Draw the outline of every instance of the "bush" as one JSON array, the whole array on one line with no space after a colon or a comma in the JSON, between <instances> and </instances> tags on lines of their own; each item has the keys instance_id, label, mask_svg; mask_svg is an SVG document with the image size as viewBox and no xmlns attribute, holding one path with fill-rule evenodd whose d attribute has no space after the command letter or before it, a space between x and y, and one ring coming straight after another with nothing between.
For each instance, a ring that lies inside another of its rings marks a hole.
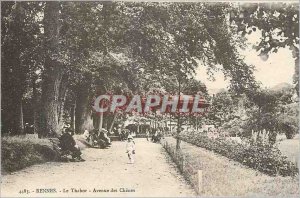
<instances>
[{"instance_id":1,"label":"bush","mask_svg":"<svg viewBox=\"0 0 300 198\"><path fill-rule=\"evenodd\" d=\"M293 139L297 133L298 131L299 130L295 127L291 125L289 125L285 123L283 124L281 124L282 130L285 134L287 139Z\"/></svg>"},{"instance_id":2,"label":"bush","mask_svg":"<svg viewBox=\"0 0 300 198\"><path fill-rule=\"evenodd\" d=\"M295 176L299 172L298 168L296 164L287 160L287 157L283 156L278 148L270 145L265 145L259 142L255 143L239 143L229 140L223 138L211 139L206 136L199 133L192 133L186 134L182 133L180 136L180 139L193 144L197 146L202 147L215 152L229 158L241 163L247 166L255 169L272 176L278 175L285 176Z\"/></svg>"},{"instance_id":3,"label":"bush","mask_svg":"<svg viewBox=\"0 0 300 198\"><path fill-rule=\"evenodd\" d=\"M35 164L42 163L49 161L54 161L59 158L59 154L54 147L54 146L50 141L45 139L41 140L32 140L19 138L15 137L9 138L3 138L1 144L2 151L1 156L2 164L1 164L3 172L12 172Z\"/></svg>"}]
</instances>

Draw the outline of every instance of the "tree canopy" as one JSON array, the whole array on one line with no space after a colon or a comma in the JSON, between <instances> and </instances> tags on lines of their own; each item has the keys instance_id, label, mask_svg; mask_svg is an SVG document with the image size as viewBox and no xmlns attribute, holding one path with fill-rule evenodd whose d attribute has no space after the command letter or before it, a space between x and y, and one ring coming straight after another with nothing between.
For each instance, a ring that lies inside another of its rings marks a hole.
<instances>
[{"instance_id":1,"label":"tree canopy","mask_svg":"<svg viewBox=\"0 0 300 198\"><path fill-rule=\"evenodd\" d=\"M242 34L237 33L242 25L234 26L230 23L229 14L236 8L231 4L225 3L215 4L200 2L195 3L121 2L2 2L2 68L3 112L3 131L18 134L22 133L24 121L34 123L41 137L52 136L59 134L64 123L71 123L77 133L83 132L84 128L102 128L103 120L93 114L90 103L96 95L110 91L118 93L139 93L146 92L154 88L160 88L170 92L194 94L199 91L208 94L204 84L194 79L196 67L205 67L211 76L216 71L221 70L230 81L230 90L238 94L249 93L258 88L253 73L254 67L246 64L238 52L238 48L244 45L245 40ZM287 34L296 30L286 30L289 26L285 23L279 24L271 18L271 10L269 20L273 22L275 27L283 26L282 31L285 36L285 45L293 46L297 41L297 34ZM265 21L243 19L242 21L234 20L239 24L248 24L246 31L255 24L260 28L264 27ZM277 48L272 45L267 49L265 39L259 47L265 51L273 51ZM281 22L296 19L292 12L288 15L284 14ZM110 115L104 118L107 128L114 118ZM269 42L276 42L269 32L278 30L270 29L263 34L269 35ZM23 116L23 110L31 112L33 116ZM295 8L291 5L283 10L284 13ZM260 7L255 13L259 17L262 11ZM78 124L73 124L76 119ZM298 26L293 24L292 28Z\"/></svg>"}]
</instances>

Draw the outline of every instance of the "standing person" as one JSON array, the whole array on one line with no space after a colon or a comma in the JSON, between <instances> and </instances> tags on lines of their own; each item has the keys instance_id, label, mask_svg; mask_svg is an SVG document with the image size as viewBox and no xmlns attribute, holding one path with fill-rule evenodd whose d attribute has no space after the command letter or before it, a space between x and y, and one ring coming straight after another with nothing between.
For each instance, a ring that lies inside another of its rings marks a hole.
<instances>
[{"instance_id":1,"label":"standing person","mask_svg":"<svg viewBox=\"0 0 300 198\"><path fill-rule=\"evenodd\" d=\"M25 123L24 132L26 134L30 134L31 132L30 133L30 128L29 123Z\"/></svg>"},{"instance_id":2,"label":"standing person","mask_svg":"<svg viewBox=\"0 0 300 198\"><path fill-rule=\"evenodd\" d=\"M127 139L130 134L130 130L129 129L125 129L125 141L127 136Z\"/></svg>"},{"instance_id":3,"label":"standing person","mask_svg":"<svg viewBox=\"0 0 300 198\"><path fill-rule=\"evenodd\" d=\"M146 129L146 138L148 142L149 140L149 131L150 130Z\"/></svg>"},{"instance_id":4,"label":"standing person","mask_svg":"<svg viewBox=\"0 0 300 198\"><path fill-rule=\"evenodd\" d=\"M120 126L116 131L117 133L117 135L121 141L122 139L122 131Z\"/></svg>"},{"instance_id":5,"label":"standing person","mask_svg":"<svg viewBox=\"0 0 300 198\"><path fill-rule=\"evenodd\" d=\"M135 163L134 162L135 148L135 144L133 140L133 138L130 134L127 139L126 150L127 155L128 153L128 157L129 159L131 164Z\"/></svg>"}]
</instances>

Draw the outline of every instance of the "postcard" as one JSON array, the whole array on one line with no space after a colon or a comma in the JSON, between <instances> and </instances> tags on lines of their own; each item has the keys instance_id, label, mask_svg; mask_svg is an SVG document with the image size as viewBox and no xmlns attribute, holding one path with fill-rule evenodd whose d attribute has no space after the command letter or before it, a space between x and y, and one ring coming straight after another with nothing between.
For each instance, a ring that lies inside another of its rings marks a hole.
<instances>
[{"instance_id":1,"label":"postcard","mask_svg":"<svg viewBox=\"0 0 300 198\"><path fill-rule=\"evenodd\" d=\"M1 197L237 197L299 197L299 1L261 1L206 1L202 0L146 1L1 1Z\"/></svg>"}]
</instances>

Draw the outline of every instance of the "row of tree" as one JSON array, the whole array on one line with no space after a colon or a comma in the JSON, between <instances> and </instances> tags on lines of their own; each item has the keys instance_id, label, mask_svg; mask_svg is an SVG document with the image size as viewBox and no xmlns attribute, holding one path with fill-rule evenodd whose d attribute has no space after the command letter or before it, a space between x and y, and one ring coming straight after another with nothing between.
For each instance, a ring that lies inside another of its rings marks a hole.
<instances>
[{"instance_id":1,"label":"row of tree","mask_svg":"<svg viewBox=\"0 0 300 198\"><path fill-rule=\"evenodd\" d=\"M257 26L255 22L233 17L229 19L229 15L234 12L241 12L239 6L223 3L219 4L199 3L153 3L111 2L56 2L1 2L2 38L1 62L2 82L2 118L1 122L2 132L14 135L22 134L24 129L24 122L33 123L35 132L41 137L50 137L59 134L64 123L70 123L76 132L80 133L86 128L100 128L105 125L110 129L112 125L116 115L99 116L93 113L91 109L93 98L98 95L111 91L115 93L143 93L155 88L159 88L169 92L194 94L197 90L205 92L205 86L192 78L198 65L206 66L209 74L221 69L227 77L231 78L231 90L237 93L244 93L257 88L253 75L253 67L245 64L242 57L238 54L238 47L244 45L244 36L238 31L244 31L241 27L248 27ZM191 83L197 85L195 89L186 89ZM258 6L253 12L258 12L264 6ZM292 12L288 10L283 13Z\"/></svg>"}]
</instances>

